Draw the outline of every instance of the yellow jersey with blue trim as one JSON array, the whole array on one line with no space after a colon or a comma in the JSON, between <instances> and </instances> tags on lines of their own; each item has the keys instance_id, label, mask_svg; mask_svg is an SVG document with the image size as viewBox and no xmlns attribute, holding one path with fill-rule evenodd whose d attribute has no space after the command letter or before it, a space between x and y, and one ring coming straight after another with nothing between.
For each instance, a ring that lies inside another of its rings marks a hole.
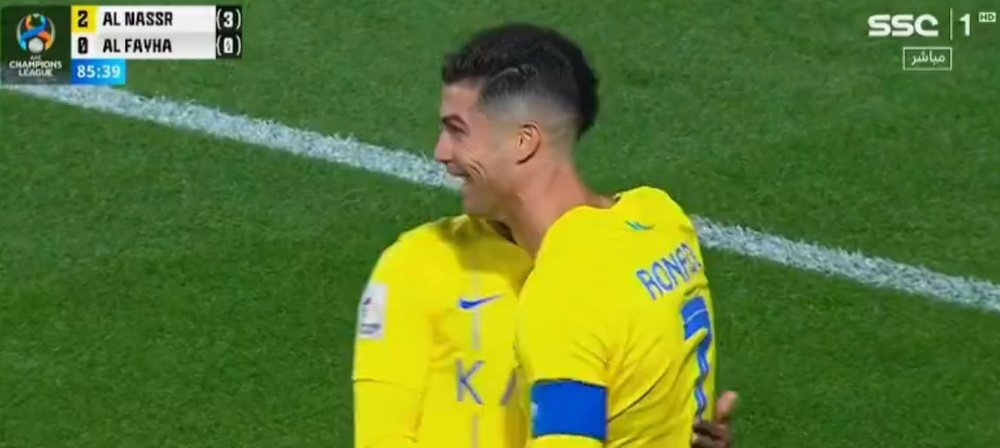
<instances>
[{"instance_id":1,"label":"yellow jersey with blue trim","mask_svg":"<svg viewBox=\"0 0 1000 448\"><path fill-rule=\"evenodd\" d=\"M517 391L513 345L517 294L533 263L530 255L500 235L490 223L463 215L434 221L407 232L382 253L370 277L359 306L353 368L355 400L355 447L360 448L453 448L522 448L526 435L526 422Z\"/></svg>"},{"instance_id":2,"label":"yellow jersey with blue trim","mask_svg":"<svg viewBox=\"0 0 1000 448\"><path fill-rule=\"evenodd\" d=\"M712 301L698 238L692 221L664 191L643 186L622 194L612 208L577 207L560 217L548 230L536 257L534 269L522 288L517 317L516 349L531 405L529 446L537 448L576 447L690 447L694 420L714 415L715 352Z\"/></svg>"}]
</instances>

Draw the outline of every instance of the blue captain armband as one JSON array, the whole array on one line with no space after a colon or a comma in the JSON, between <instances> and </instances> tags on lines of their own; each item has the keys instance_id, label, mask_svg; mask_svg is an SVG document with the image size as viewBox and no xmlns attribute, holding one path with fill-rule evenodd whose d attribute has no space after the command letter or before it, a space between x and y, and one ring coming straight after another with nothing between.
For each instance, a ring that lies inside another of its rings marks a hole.
<instances>
[{"instance_id":1,"label":"blue captain armband","mask_svg":"<svg viewBox=\"0 0 1000 448\"><path fill-rule=\"evenodd\" d=\"M566 435L590 438L604 442L607 436L607 391L605 387L571 380L548 380L536 382L531 389L532 439L550 435Z\"/></svg>"}]
</instances>

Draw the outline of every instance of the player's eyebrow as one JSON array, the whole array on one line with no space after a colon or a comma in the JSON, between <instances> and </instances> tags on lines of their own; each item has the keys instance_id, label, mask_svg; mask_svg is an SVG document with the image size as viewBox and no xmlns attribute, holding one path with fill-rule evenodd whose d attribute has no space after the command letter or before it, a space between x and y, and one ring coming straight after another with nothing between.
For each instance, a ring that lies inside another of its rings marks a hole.
<instances>
[{"instance_id":1,"label":"player's eyebrow","mask_svg":"<svg viewBox=\"0 0 1000 448\"><path fill-rule=\"evenodd\" d=\"M441 117L441 123L449 127L456 128L461 130L465 130L467 126L465 122L462 118L454 114L450 114L445 116Z\"/></svg>"}]
</instances>

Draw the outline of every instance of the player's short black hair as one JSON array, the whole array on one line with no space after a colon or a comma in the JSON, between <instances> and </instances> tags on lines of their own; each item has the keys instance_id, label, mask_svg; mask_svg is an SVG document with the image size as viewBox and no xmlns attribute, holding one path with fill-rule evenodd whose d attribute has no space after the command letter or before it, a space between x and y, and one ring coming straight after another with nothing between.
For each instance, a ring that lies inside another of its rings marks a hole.
<instances>
[{"instance_id":1,"label":"player's short black hair","mask_svg":"<svg viewBox=\"0 0 1000 448\"><path fill-rule=\"evenodd\" d=\"M536 95L550 100L577 116L577 139L593 126L598 111L597 76L577 44L552 28L520 23L510 23L480 31L474 35L456 51L446 56L442 71L442 81L447 84L470 80L483 82L480 97L481 104L488 104L494 100L526 95Z\"/></svg>"}]
</instances>

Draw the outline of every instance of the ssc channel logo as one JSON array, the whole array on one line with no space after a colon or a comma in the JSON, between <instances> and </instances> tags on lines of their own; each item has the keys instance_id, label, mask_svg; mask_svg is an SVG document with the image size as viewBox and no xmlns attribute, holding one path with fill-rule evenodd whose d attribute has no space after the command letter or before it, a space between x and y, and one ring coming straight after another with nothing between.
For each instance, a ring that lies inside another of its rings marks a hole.
<instances>
[{"instance_id":1,"label":"ssc channel logo","mask_svg":"<svg viewBox=\"0 0 1000 448\"><path fill-rule=\"evenodd\" d=\"M55 41L56 29L51 19L44 15L35 13L27 15L21 19L18 23L16 31L16 38L22 50L38 55L51 48Z\"/></svg>"}]
</instances>

